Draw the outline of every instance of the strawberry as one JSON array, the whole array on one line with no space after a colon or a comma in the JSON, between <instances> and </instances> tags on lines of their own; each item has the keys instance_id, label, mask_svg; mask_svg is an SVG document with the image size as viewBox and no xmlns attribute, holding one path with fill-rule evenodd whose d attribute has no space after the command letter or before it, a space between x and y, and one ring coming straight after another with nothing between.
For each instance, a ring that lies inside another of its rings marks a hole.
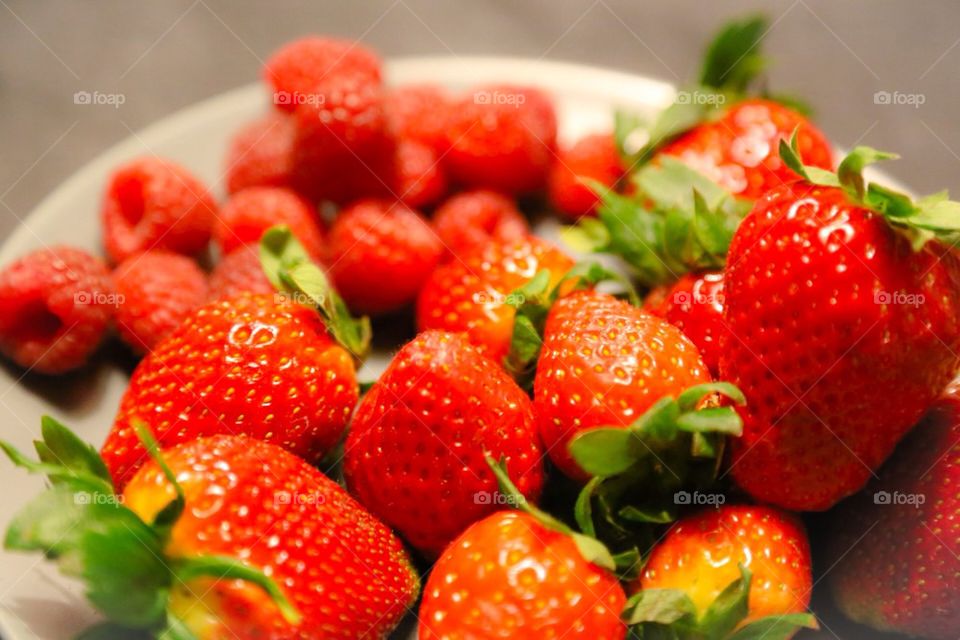
<instances>
[{"instance_id":1,"label":"strawberry","mask_svg":"<svg viewBox=\"0 0 960 640\"><path fill-rule=\"evenodd\" d=\"M417 301L417 322L419 330L436 329L465 332L473 343L479 347L483 353L496 362L501 362L510 349L516 311L512 303L520 302L510 295L544 269L550 273L550 284L555 285L574 265L573 261L558 249L539 239L530 237L514 242L496 242L477 247L459 259L446 263L435 270L424 286Z\"/></svg>"},{"instance_id":2,"label":"strawberry","mask_svg":"<svg viewBox=\"0 0 960 640\"><path fill-rule=\"evenodd\" d=\"M210 301L235 296L245 292L267 294L271 294L276 291L264 272L257 249L248 245L243 245L220 259L212 271L209 279Z\"/></svg>"},{"instance_id":3,"label":"strawberry","mask_svg":"<svg viewBox=\"0 0 960 640\"><path fill-rule=\"evenodd\" d=\"M445 125L450 99L443 87L425 84L398 86L387 93L385 107L389 130L394 137L403 140L418 142L430 148L439 157L446 151L445 134Z\"/></svg>"},{"instance_id":4,"label":"strawberry","mask_svg":"<svg viewBox=\"0 0 960 640\"><path fill-rule=\"evenodd\" d=\"M960 206L939 195L914 203L906 196L863 180L860 171L865 164L891 156L868 148L856 148L841 164L837 175L801 165L796 148L781 144L784 161L805 179L773 189L761 198L734 234L724 278L727 332L721 340L720 374L745 392L744 435L732 444L732 475L739 485L756 499L794 510L823 510L860 489L952 378L960 363L960 330L955 301L960 295L960 259L937 236L960 230Z\"/></svg>"},{"instance_id":5,"label":"strawberry","mask_svg":"<svg viewBox=\"0 0 960 640\"><path fill-rule=\"evenodd\" d=\"M680 329L697 347L705 364L715 376L718 372L718 366L720 354L719 345L720 337L725 328L723 317L723 272L709 271L696 274L686 274L671 286L651 293L645 300L644 309L653 314L663 318Z\"/></svg>"},{"instance_id":6,"label":"strawberry","mask_svg":"<svg viewBox=\"0 0 960 640\"><path fill-rule=\"evenodd\" d=\"M294 121L291 116L277 112L272 112L242 126L231 138L225 160L226 190L231 194L250 187L285 187L290 185L292 168L292 151L294 135Z\"/></svg>"},{"instance_id":7,"label":"strawberry","mask_svg":"<svg viewBox=\"0 0 960 640\"><path fill-rule=\"evenodd\" d=\"M312 256L320 256L323 248L323 226L316 208L290 189L270 187L253 187L234 194L222 208L213 229L213 237L224 256L244 244L257 245L265 231L271 227L280 224L287 225Z\"/></svg>"},{"instance_id":8,"label":"strawberry","mask_svg":"<svg viewBox=\"0 0 960 640\"><path fill-rule=\"evenodd\" d=\"M559 150L550 172L548 186L548 194L551 205L563 216L575 220L584 215L594 215L600 198L584 180L593 180L608 188L614 188L625 172L614 138L611 134L594 134L583 137L570 146Z\"/></svg>"},{"instance_id":9,"label":"strawberry","mask_svg":"<svg viewBox=\"0 0 960 640\"><path fill-rule=\"evenodd\" d=\"M557 130L556 115L550 98L538 89L508 85L477 87L451 106L446 131L446 144L450 147L442 159L452 181L470 187L486 188L510 194L523 194L544 188L555 151Z\"/></svg>"},{"instance_id":10,"label":"strawberry","mask_svg":"<svg viewBox=\"0 0 960 640\"><path fill-rule=\"evenodd\" d=\"M88 632L96 637L191 637L199 640L223 638L281 640L386 638L416 598L419 580L399 540L336 484L307 463L279 447L250 438L222 435L186 442L160 453L144 427L140 429L153 459L145 464L120 495L115 495L103 461L64 427L45 417L42 442L35 444L43 465L29 460L6 444L3 449L19 466L48 475L54 484L15 516L7 532L6 546L18 551L41 551L58 562L64 574L87 581L87 597L109 620Z\"/></svg>"},{"instance_id":11,"label":"strawberry","mask_svg":"<svg viewBox=\"0 0 960 640\"><path fill-rule=\"evenodd\" d=\"M137 366L101 452L117 487L122 489L146 458L132 425L143 419L164 448L204 436L226 433L246 435L278 444L310 462L317 462L340 440L359 394L353 356L361 357L369 340L367 324L354 322L345 314L343 303L326 285L322 271L310 263L305 252L288 230L276 229L264 237L265 267L275 286L307 280L312 288L269 294L245 294L212 302L193 313Z\"/></svg>"},{"instance_id":12,"label":"strawberry","mask_svg":"<svg viewBox=\"0 0 960 640\"><path fill-rule=\"evenodd\" d=\"M528 223L512 199L492 191L482 190L460 192L451 197L437 207L433 217L433 225L437 234L447 249L447 258L462 257L472 248L483 245L491 241L518 241L530 234Z\"/></svg>"},{"instance_id":13,"label":"strawberry","mask_svg":"<svg viewBox=\"0 0 960 640\"><path fill-rule=\"evenodd\" d=\"M428 330L403 347L362 401L353 420L345 449L344 472L350 492L375 514L401 533L411 544L429 556L435 556L466 527L502 506L496 480L484 460L485 451L508 462L514 479L522 494L533 500L539 495L544 479L542 463L543 451L535 427L531 401L501 367L481 355L462 335Z\"/></svg>"},{"instance_id":14,"label":"strawberry","mask_svg":"<svg viewBox=\"0 0 960 640\"><path fill-rule=\"evenodd\" d=\"M765 636L788 639L802 626L817 627L813 616L805 613L813 586L809 545L803 526L796 517L769 507L746 505L730 505L708 508L675 523L651 553L635 586L637 593L628 603L627 614L632 624L639 624L645 633L666 627L680 638L731 638L740 630L744 637Z\"/></svg>"},{"instance_id":15,"label":"strawberry","mask_svg":"<svg viewBox=\"0 0 960 640\"><path fill-rule=\"evenodd\" d=\"M329 233L326 260L331 278L351 309L363 313L380 314L397 310L414 301L442 255L442 245L429 225L419 214L402 203L371 199L359 201L340 212Z\"/></svg>"},{"instance_id":16,"label":"strawberry","mask_svg":"<svg viewBox=\"0 0 960 640\"><path fill-rule=\"evenodd\" d=\"M880 630L894 631L913 636L946 640L956 637L960 624L960 452L960 387L954 382L899 447L866 491L837 508L830 540L832 557L836 564L828 576L834 599L841 610L853 619Z\"/></svg>"},{"instance_id":17,"label":"strawberry","mask_svg":"<svg viewBox=\"0 0 960 640\"><path fill-rule=\"evenodd\" d=\"M117 299L115 322L121 338L137 353L149 352L164 338L175 329L196 309L208 300L208 287L206 275L192 259L175 253L156 250L132 256L120 264L114 272L113 276Z\"/></svg>"},{"instance_id":18,"label":"strawberry","mask_svg":"<svg viewBox=\"0 0 960 640\"><path fill-rule=\"evenodd\" d=\"M419 640L438 640L442 638L590 638L594 640L620 640L626 637L627 628L619 616L626 600L623 589L612 573L613 561L606 549L595 540L574 532L567 526L525 502L506 477L506 472L494 466L505 494L515 499L519 511L504 511L492 514L472 525L450 544L433 567L425 588L419 616Z\"/></svg>"},{"instance_id":19,"label":"strawberry","mask_svg":"<svg viewBox=\"0 0 960 640\"><path fill-rule=\"evenodd\" d=\"M711 378L694 345L674 326L610 295L593 291L578 291L558 300L547 316L542 346L534 381L534 399L538 428L553 461L567 476L583 480L587 476L571 455L567 445L576 436L597 427L624 428L662 398L678 395L689 387L709 382Z\"/></svg>"}]
</instances>

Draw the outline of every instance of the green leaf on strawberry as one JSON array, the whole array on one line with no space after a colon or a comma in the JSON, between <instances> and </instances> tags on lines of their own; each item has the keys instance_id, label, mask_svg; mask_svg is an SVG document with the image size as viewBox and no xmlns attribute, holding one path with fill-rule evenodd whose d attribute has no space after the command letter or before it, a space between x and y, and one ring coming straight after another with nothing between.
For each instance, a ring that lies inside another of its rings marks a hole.
<instances>
[{"instance_id":1,"label":"green leaf on strawberry","mask_svg":"<svg viewBox=\"0 0 960 640\"><path fill-rule=\"evenodd\" d=\"M290 294L296 301L317 309L324 321L331 336L352 354L359 364L369 352L371 337L370 321L368 317L353 318L346 304L333 287L323 270L314 263L304 248L289 229L282 224L267 230L261 238L260 247L261 264L268 279L279 292Z\"/></svg>"}]
</instances>

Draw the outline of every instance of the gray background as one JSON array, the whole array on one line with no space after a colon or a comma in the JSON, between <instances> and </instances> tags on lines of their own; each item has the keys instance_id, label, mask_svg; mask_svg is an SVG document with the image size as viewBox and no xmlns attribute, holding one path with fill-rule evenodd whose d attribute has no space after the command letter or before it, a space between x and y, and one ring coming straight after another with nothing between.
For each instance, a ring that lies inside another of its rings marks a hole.
<instances>
[{"instance_id":1,"label":"gray background","mask_svg":"<svg viewBox=\"0 0 960 640\"><path fill-rule=\"evenodd\" d=\"M956 70L960 55L960 3L950 0L794 0L790 1L622 0L370 0L352 2L213 0L0 0L0 238L4 238L44 195L95 155L138 129L188 104L258 78L258 63L283 41L310 31L362 38L388 56L502 54L580 61L641 73L676 82L694 75L704 40L723 19L752 9L763 8L774 22L764 46L775 61L771 87L805 96L817 107L819 123L839 146L863 143L900 152L905 157L890 170L920 192L956 187L960 156L960 128L955 126L960 85ZM74 91L121 93L126 101L119 108L73 104ZM876 90L921 96L921 106L874 104Z\"/></svg>"}]
</instances>

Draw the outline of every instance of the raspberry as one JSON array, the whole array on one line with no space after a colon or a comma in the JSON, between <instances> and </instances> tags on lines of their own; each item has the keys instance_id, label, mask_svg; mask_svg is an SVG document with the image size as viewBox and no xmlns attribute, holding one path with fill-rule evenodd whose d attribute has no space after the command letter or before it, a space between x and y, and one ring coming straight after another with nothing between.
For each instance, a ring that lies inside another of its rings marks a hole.
<instances>
[{"instance_id":1,"label":"raspberry","mask_svg":"<svg viewBox=\"0 0 960 640\"><path fill-rule=\"evenodd\" d=\"M322 83L332 78L357 75L379 84L381 79L381 61L375 53L354 41L314 36L309 36L288 43L272 55L266 63L263 74L265 79L274 89L274 104L281 110L294 111L298 106L318 99L316 91Z\"/></svg>"},{"instance_id":2,"label":"raspberry","mask_svg":"<svg viewBox=\"0 0 960 640\"><path fill-rule=\"evenodd\" d=\"M441 257L444 248L431 228L415 211L400 203L369 199L358 202L341 212L332 226L328 239L327 265L335 286L350 308L359 313L379 314L395 310L413 301Z\"/></svg>"},{"instance_id":3,"label":"raspberry","mask_svg":"<svg viewBox=\"0 0 960 640\"><path fill-rule=\"evenodd\" d=\"M449 150L444 160L450 179L467 186L488 188L510 194L528 193L543 188L553 159L557 127L554 109L548 97L539 90L512 86L492 86L479 88L462 99L451 108L450 120L446 130Z\"/></svg>"},{"instance_id":4,"label":"raspberry","mask_svg":"<svg viewBox=\"0 0 960 640\"><path fill-rule=\"evenodd\" d=\"M80 249L63 246L58 246L33 252L15 261L0 272L0 351L22 367L45 374L56 374L76 369L85 364L102 340L112 320L114 305L114 290L108 269L101 260Z\"/></svg>"},{"instance_id":5,"label":"raspberry","mask_svg":"<svg viewBox=\"0 0 960 640\"><path fill-rule=\"evenodd\" d=\"M394 190L399 199L410 207L419 208L435 204L446 192L446 179L435 153L427 146L418 142L402 140L397 143L394 172Z\"/></svg>"},{"instance_id":6,"label":"raspberry","mask_svg":"<svg viewBox=\"0 0 960 640\"><path fill-rule=\"evenodd\" d=\"M323 233L318 213L313 206L293 191L281 188L257 187L239 192L232 196L223 207L213 230L215 240L224 256L244 244L257 245L265 231L275 225L286 224L311 255L320 255L323 244Z\"/></svg>"},{"instance_id":7,"label":"raspberry","mask_svg":"<svg viewBox=\"0 0 960 640\"><path fill-rule=\"evenodd\" d=\"M232 297L244 292L250 292L258 294L270 294L276 291L263 272L258 251L248 245L243 245L222 258L213 270L210 276L210 299L214 300L222 298Z\"/></svg>"},{"instance_id":8,"label":"raspberry","mask_svg":"<svg viewBox=\"0 0 960 640\"><path fill-rule=\"evenodd\" d=\"M132 256L118 266L113 275L117 295L116 324L121 338L136 352L145 353L153 350L157 344L197 308L207 301L208 291L206 276L196 263L188 257L165 251L155 250Z\"/></svg>"},{"instance_id":9,"label":"raspberry","mask_svg":"<svg viewBox=\"0 0 960 640\"><path fill-rule=\"evenodd\" d=\"M434 215L433 224L436 233L447 248L448 256L462 255L472 248L496 240L506 241L517 240L526 236L530 231L526 220L517 208L513 200L496 192L484 190L457 193L438 207Z\"/></svg>"},{"instance_id":10,"label":"raspberry","mask_svg":"<svg viewBox=\"0 0 960 640\"><path fill-rule=\"evenodd\" d=\"M386 114L390 133L398 139L415 141L430 147L437 155L442 155L446 149L445 130L450 101L445 89L434 85L409 85L394 89L386 95Z\"/></svg>"},{"instance_id":11,"label":"raspberry","mask_svg":"<svg viewBox=\"0 0 960 640\"><path fill-rule=\"evenodd\" d=\"M217 210L217 205L205 186L186 169L170 161L153 158L142 158L124 165L115 171L109 180L102 207L102 218L106 251L114 262L119 263L131 255L151 249L161 249L191 255L206 249Z\"/></svg>"},{"instance_id":12,"label":"raspberry","mask_svg":"<svg viewBox=\"0 0 960 640\"><path fill-rule=\"evenodd\" d=\"M292 166L292 150L294 135L294 122L291 116L274 112L242 126L234 135L229 144L226 160L226 179L228 192L232 193L254 186L268 186L281 187L290 185Z\"/></svg>"},{"instance_id":13,"label":"raspberry","mask_svg":"<svg viewBox=\"0 0 960 640\"><path fill-rule=\"evenodd\" d=\"M624 167L611 134L597 134L584 137L568 148L561 149L549 175L548 186L548 194L550 202L557 211L566 217L574 219L587 215L595 215L599 198L592 188L581 182L582 178L594 180L612 189L624 174Z\"/></svg>"},{"instance_id":14,"label":"raspberry","mask_svg":"<svg viewBox=\"0 0 960 640\"><path fill-rule=\"evenodd\" d=\"M391 173L394 154L394 144L387 132L380 87L360 75L343 78L335 78L325 83L320 90L322 100L300 105L295 112L296 128L293 150L293 184L297 190L315 200L329 200L341 204L366 196L385 196L389 194L388 180Z\"/></svg>"}]
</instances>

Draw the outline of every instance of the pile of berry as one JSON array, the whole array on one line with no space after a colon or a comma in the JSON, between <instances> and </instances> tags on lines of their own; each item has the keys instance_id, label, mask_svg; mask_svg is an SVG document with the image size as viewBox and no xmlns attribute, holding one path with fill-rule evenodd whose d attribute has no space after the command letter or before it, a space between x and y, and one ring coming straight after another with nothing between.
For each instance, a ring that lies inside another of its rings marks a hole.
<instances>
[{"instance_id":1,"label":"pile of berry","mask_svg":"<svg viewBox=\"0 0 960 640\"><path fill-rule=\"evenodd\" d=\"M960 365L959 205L940 194L917 200L863 178L863 168L890 155L860 146L841 160L798 105L757 90L763 20L750 19L727 26L709 48L701 76L652 122L619 112L611 129L561 147L551 97L532 87L493 85L454 95L437 86L385 86L378 56L358 43L313 36L283 46L264 65L273 110L236 133L227 150L224 203L186 168L160 158L140 158L116 169L104 190L101 218L106 260L72 247L52 247L26 255L0 271L0 353L30 372L52 375L81 369L112 332L141 357L99 452L46 416L34 460L3 444L13 463L49 477L52 486L15 517L5 537L8 549L42 552L88 586L87 597L107 618L89 637L238 638L383 638L414 616L420 638L783 639L818 623L808 609L814 584L810 547L800 512L831 510L830 542L821 561L837 607L860 623L930 638L956 638L960 625L960 395L950 384ZM530 234L531 211L564 217L570 245L619 256L628 274L570 258L567 250ZM416 324L378 381L357 381L374 331Z\"/></svg>"}]
</instances>

